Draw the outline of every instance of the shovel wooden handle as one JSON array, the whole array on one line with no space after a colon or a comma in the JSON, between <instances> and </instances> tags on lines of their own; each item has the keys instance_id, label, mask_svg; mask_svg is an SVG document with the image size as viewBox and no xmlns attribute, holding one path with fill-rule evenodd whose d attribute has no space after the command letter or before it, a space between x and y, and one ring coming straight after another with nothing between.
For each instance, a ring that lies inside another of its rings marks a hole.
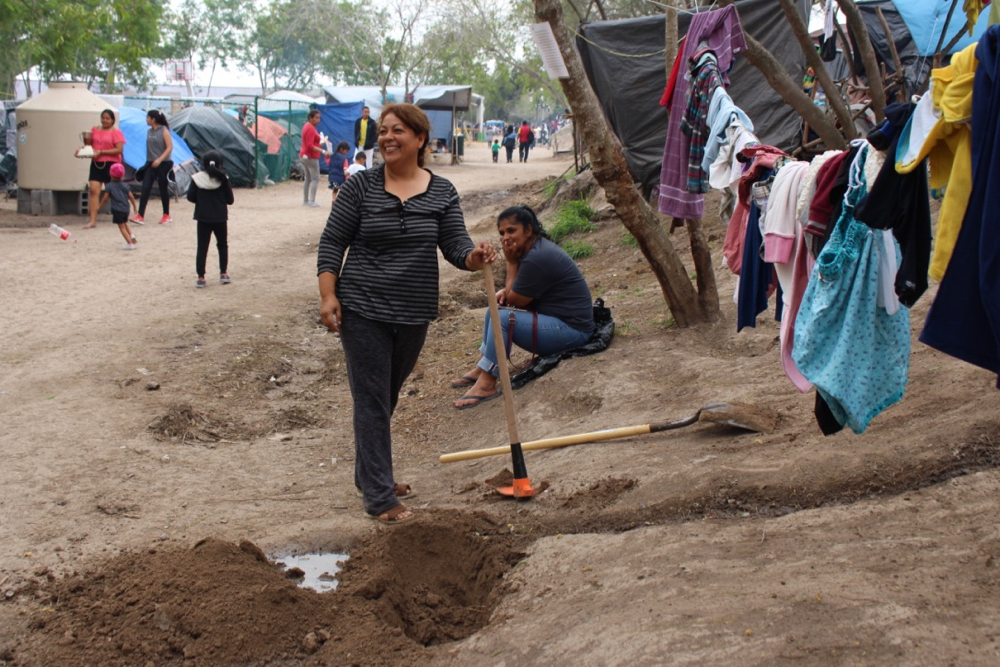
<instances>
[{"instance_id":1,"label":"shovel wooden handle","mask_svg":"<svg viewBox=\"0 0 1000 667\"><path fill-rule=\"evenodd\" d=\"M511 385L509 371L506 361L506 351L500 319L499 309L496 297L496 293L491 263L486 263L483 269L487 295L492 323L491 327L494 341L495 353L501 383L502 395L504 400L510 443L519 443L520 439L518 433L513 402L513 391ZM508 446L507 453L511 452Z\"/></svg>"},{"instance_id":2,"label":"shovel wooden handle","mask_svg":"<svg viewBox=\"0 0 1000 667\"><path fill-rule=\"evenodd\" d=\"M668 422L610 429L573 435L557 437L522 443L520 449L527 451L547 449L641 435L680 428L693 424L698 421L700 412L690 417L672 422ZM497 455L509 454L511 450L509 445L491 448L462 451L439 456L439 461L443 463L455 462Z\"/></svg>"}]
</instances>

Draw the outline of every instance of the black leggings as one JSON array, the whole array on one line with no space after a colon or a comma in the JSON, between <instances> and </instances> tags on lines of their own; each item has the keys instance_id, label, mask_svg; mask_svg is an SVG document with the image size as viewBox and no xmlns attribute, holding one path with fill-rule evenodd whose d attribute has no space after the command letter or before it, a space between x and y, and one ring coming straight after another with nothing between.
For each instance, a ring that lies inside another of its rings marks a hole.
<instances>
[{"instance_id":1,"label":"black leggings","mask_svg":"<svg viewBox=\"0 0 1000 667\"><path fill-rule=\"evenodd\" d=\"M173 165L172 161L164 160L159 166L154 168L151 163L147 162L143 169L143 180L138 211L140 216L144 216L146 208L152 189L154 178L156 181L161 199L164 216L169 214L169 196L168 175L171 170Z\"/></svg>"},{"instance_id":2,"label":"black leggings","mask_svg":"<svg viewBox=\"0 0 1000 667\"><path fill-rule=\"evenodd\" d=\"M196 264L197 277L205 276L207 256L211 238L214 232L219 256L219 262L220 274L227 273L228 263L227 222L223 221L219 222L197 221L197 234L198 238Z\"/></svg>"}]
</instances>

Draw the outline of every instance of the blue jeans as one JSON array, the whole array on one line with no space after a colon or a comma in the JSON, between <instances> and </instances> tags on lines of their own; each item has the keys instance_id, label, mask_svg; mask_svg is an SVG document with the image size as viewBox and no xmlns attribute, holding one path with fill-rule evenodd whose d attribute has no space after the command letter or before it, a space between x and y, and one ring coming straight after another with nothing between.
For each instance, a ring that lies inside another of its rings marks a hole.
<instances>
[{"instance_id":1,"label":"blue jeans","mask_svg":"<svg viewBox=\"0 0 1000 667\"><path fill-rule=\"evenodd\" d=\"M533 352L540 356L549 356L584 345L592 334L576 330L555 317L537 314L537 344ZM490 315L488 310L485 315L483 341L480 350L483 358L478 362L478 367L496 377L500 374L496 364L497 359ZM533 338L533 313L520 311L515 311L514 318L513 344L532 352ZM507 309L499 309L502 337L507 344L511 310Z\"/></svg>"}]
</instances>

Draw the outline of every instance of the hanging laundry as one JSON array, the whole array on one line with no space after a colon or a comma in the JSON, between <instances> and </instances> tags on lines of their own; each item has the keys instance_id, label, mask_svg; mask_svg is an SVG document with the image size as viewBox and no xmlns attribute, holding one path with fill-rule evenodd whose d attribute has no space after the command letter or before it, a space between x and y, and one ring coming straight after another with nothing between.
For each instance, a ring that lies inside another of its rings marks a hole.
<instances>
[{"instance_id":1,"label":"hanging laundry","mask_svg":"<svg viewBox=\"0 0 1000 667\"><path fill-rule=\"evenodd\" d=\"M1000 26L989 26L976 48L975 55L979 62L974 81L971 136L972 146L972 190L951 259L930 310L920 340L934 348L967 362L1000 374L1000 214L1000 123ZM996 384L1000 390L1000 376Z\"/></svg>"},{"instance_id":2,"label":"hanging laundry","mask_svg":"<svg viewBox=\"0 0 1000 667\"><path fill-rule=\"evenodd\" d=\"M833 157L820 167L816 181L816 191L809 208L808 221L804 228L807 239L807 246L814 257L818 257L832 229L833 225L839 218L848 184L848 171L859 148L854 146L847 152Z\"/></svg>"},{"instance_id":3,"label":"hanging laundry","mask_svg":"<svg viewBox=\"0 0 1000 667\"><path fill-rule=\"evenodd\" d=\"M791 356L795 320L802 294L807 284L809 275L805 260L799 265L797 254L800 250L808 258L808 253L800 243L802 236L796 213L796 208L805 175L810 164L801 160L788 163L779 170L774 180L763 221L764 249L764 261L772 264L780 286L783 305L780 333L782 367L792 383L804 393L813 387L798 371ZM809 262L808 269L813 268Z\"/></svg>"},{"instance_id":4,"label":"hanging laundry","mask_svg":"<svg viewBox=\"0 0 1000 667\"><path fill-rule=\"evenodd\" d=\"M692 78L687 107L681 123L681 131L689 140L687 183L687 192L701 194L707 192L707 173L702 167L709 130L707 121L710 103L715 91L721 87L721 76L714 53L706 52L696 61L692 61Z\"/></svg>"},{"instance_id":5,"label":"hanging laundry","mask_svg":"<svg viewBox=\"0 0 1000 667\"><path fill-rule=\"evenodd\" d=\"M677 79L681 69L681 66L684 60L684 55L686 36L679 42L676 56L668 78L664 92L659 104L670 109L673 94Z\"/></svg>"},{"instance_id":6,"label":"hanging laundry","mask_svg":"<svg viewBox=\"0 0 1000 667\"><path fill-rule=\"evenodd\" d=\"M733 120L725 130L725 141L720 144L718 155L709 170L709 185L716 189L730 189L735 195L742 173L742 163L738 162L738 157L743 149L749 146L761 144L759 140L741 120Z\"/></svg>"},{"instance_id":7,"label":"hanging laundry","mask_svg":"<svg viewBox=\"0 0 1000 667\"><path fill-rule=\"evenodd\" d=\"M687 99L688 81L684 76L677 76L671 101L661 172L659 194L659 209L661 213L678 218L702 218L704 204L702 195L687 191L687 162L689 154L689 141L679 129ZM703 43L715 53L724 84L728 85L728 72L736 54L746 49L746 43L735 6L731 5L717 10L696 13L692 19L685 41L683 64L687 62Z\"/></svg>"},{"instance_id":8,"label":"hanging laundry","mask_svg":"<svg viewBox=\"0 0 1000 667\"><path fill-rule=\"evenodd\" d=\"M714 90L708 112L707 123L709 130L704 156L701 167L704 172L709 175L709 182L711 186L711 167L716 160L723 145L728 142L727 130L734 122L739 122L745 130L752 132L754 128L752 122L743 110L736 106L729 94L723 86L719 86Z\"/></svg>"},{"instance_id":9,"label":"hanging laundry","mask_svg":"<svg viewBox=\"0 0 1000 667\"><path fill-rule=\"evenodd\" d=\"M837 150L829 150L813 158L809 165L803 180L798 202L796 208L796 213L800 226L804 228L808 224L809 216L809 210L816 191L816 181L819 171L829 159L846 152Z\"/></svg>"},{"instance_id":10,"label":"hanging laundry","mask_svg":"<svg viewBox=\"0 0 1000 667\"><path fill-rule=\"evenodd\" d=\"M887 151L888 156L868 194L856 207L856 218L875 229L891 229L902 250L901 266L894 279L894 290L900 302L911 308L927 288L931 245L931 223L926 168L924 160L906 174L898 173L892 158L896 153L905 131L897 131L900 127L910 127L909 121L917 106L911 103L898 103L887 106L884 111L889 127L897 130L892 133Z\"/></svg>"},{"instance_id":11,"label":"hanging laundry","mask_svg":"<svg viewBox=\"0 0 1000 667\"><path fill-rule=\"evenodd\" d=\"M975 55L976 43L953 55L950 66L933 70L931 96L940 116L923 143L917 155L909 161L898 162L896 169L900 173L911 173L925 156L930 161L930 187L945 192L938 218L936 238L929 273L936 280L942 280L949 262L968 202L972 185L971 137L968 123L973 111L973 84L975 79L977 59Z\"/></svg>"},{"instance_id":12,"label":"hanging laundry","mask_svg":"<svg viewBox=\"0 0 1000 667\"><path fill-rule=\"evenodd\" d=\"M856 433L862 433L873 417L902 398L907 380L910 342L908 309L902 306L893 316L877 305L878 272L881 253L898 253L894 239L889 235L871 229L854 218L854 207L868 191L863 165L871 148L866 145L859 148L849 167L849 186L842 211L815 265L796 320L792 358L804 377L813 383L839 424L848 426Z\"/></svg>"},{"instance_id":13,"label":"hanging laundry","mask_svg":"<svg viewBox=\"0 0 1000 667\"><path fill-rule=\"evenodd\" d=\"M723 246L723 254L726 264L736 274L741 274L744 241L750 208L751 187L760 177L763 172L777 168L779 160L790 159L788 155L776 147L759 144L746 146L738 155L738 159L750 160L750 164L742 174L738 188L738 200L736 208L729 222Z\"/></svg>"}]
</instances>

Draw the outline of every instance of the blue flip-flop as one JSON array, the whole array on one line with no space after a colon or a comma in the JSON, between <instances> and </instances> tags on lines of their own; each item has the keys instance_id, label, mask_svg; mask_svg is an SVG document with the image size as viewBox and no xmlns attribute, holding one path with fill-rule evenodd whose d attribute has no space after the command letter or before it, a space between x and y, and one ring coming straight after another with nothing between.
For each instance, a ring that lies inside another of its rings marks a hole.
<instances>
[{"instance_id":1,"label":"blue flip-flop","mask_svg":"<svg viewBox=\"0 0 1000 667\"><path fill-rule=\"evenodd\" d=\"M462 388L471 386L475 384L477 380L476 378L469 376L462 376L459 380L451 382L450 386L453 388Z\"/></svg>"},{"instance_id":2,"label":"blue flip-flop","mask_svg":"<svg viewBox=\"0 0 1000 667\"><path fill-rule=\"evenodd\" d=\"M478 396L468 395L462 396L460 400L466 399L475 400L475 402L461 406L454 406L459 410L463 410L475 407L483 403L494 399L501 395L501 391L499 390L493 394L488 396Z\"/></svg>"}]
</instances>

